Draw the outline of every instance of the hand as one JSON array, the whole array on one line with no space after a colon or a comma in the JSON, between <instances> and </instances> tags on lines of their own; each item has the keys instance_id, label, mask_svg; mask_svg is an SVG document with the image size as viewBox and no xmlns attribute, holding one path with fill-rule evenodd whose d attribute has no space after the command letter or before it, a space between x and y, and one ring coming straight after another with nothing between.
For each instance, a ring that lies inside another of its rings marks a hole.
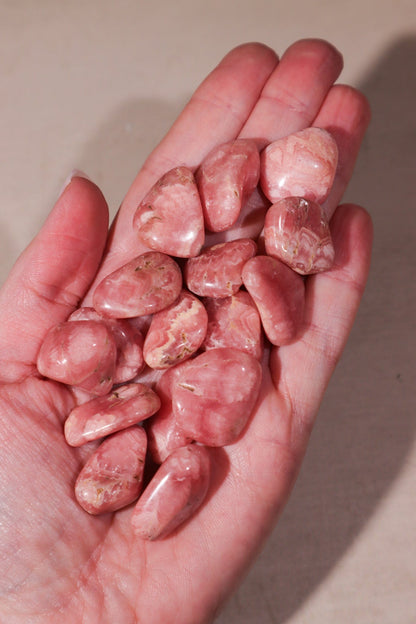
<instances>
[{"instance_id":1,"label":"hand","mask_svg":"<svg viewBox=\"0 0 416 624\"><path fill-rule=\"evenodd\" d=\"M220 451L208 500L187 524L167 539L150 543L135 539L130 527L131 508L99 517L91 517L75 503L72 485L91 448L72 449L63 441L62 424L74 401L68 390L37 375L35 364L38 350L48 328L66 318L91 290L90 285L137 254L137 241L131 227L132 214L143 195L162 173L179 163L195 167L214 145L238 137L254 137L265 143L313 124L331 130L338 143L341 160L327 209L334 212L349 179L369 117L367 102L357 91L345 86L332 86L342 67L341 57L331 46L321 41L300 41L288 49L279 63L272 50L257 44L244 45L230 52L200 86L162 143L156 148L131 186L107 241L107 207L99 190L88 180L75 176L62 194L38 236L18 260L0 295L0 415L1 459L0 548L2 568L0 579L0 619L7 622L114 624L176 622L187 624L210 621L257 553L287 499L300 466L321 398L347 339L368 273L371 242L371 220L361 208L350 205L337 208L331 224L337 259L333 270L306 279L306 318L298 341L272 350L265 369L260 403L240 441Z\"/></svg>"}]
</instances>

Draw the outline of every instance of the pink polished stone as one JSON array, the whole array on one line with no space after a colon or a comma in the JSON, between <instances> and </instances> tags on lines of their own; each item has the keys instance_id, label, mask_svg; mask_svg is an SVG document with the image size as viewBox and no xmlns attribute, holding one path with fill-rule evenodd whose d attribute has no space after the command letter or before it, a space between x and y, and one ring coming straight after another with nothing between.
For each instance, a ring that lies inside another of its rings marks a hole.
<instances>
[{"instance_id":1,"label":"pink polished stone","mask_svg":"<svg viewBox=\"0 0 416 624\"><path fill-rule=\"evenodd\" d=\"M265 333L272 344L277 345L283 345L292 341L299 332L303 320L304 300L304 283L300 275L294 272L288 267L277 259L267 256L256 256L248 261L243 270L243 278L244 284L252 297L259 311Z\"/></svg>"},{"instance_id":2,"label":"pink polished stone","mask_svg":"<svg viewBox=\"0 0 416 624\"><path fill-rule=\"evenodd\" d=\"M93 307L81 307L74 311L69 317L68 321L79 320L100 320L104 322L111 331L115 340L117 348L117 358L113 381L116 384L123 383L131 380L139 373L143 370L145 364L143 354L143 337L141 331L132 324L129 320L119 319L110 319L100 316Z\"/></svg>"},{"instance_id":3,"label":"pink polished stone","mask_svg":"<svg viewBox=\"0 0 416 624\"><path fill-rule=\"evenodd\" d=\"M338 153L336 142L328 132L320 128L310 127L273 142L264 149L261 155L261 174L260 179L263 192L274 203L288 196L301 196L321 204L326 199L332 186L337 167Z\"/></svg>"},{"instance_id":4,"label":"pink polished stone","mask_svg":"<svg viewBox=\"0 0 416 624\"><path fill-rule=\"evenodd\" d=\"M191 356L200 346L205 337L207 326L207 313L202 303L193 294L183 290L177 300L169 307L154 315L144 343L144 357L148 366L157 369L164 369L175 365Z\"/></svg>"},{"instance_id":5,"label":"pink polished stone","mask_svg":"<svg viewBox=\"0 0 416 624\"><path fill-rule=\"evenodd\" d=\"M178 425L175 417L173 413L172 402L172 385L182 369L190 363L188 361L165 371L156 384L155 390L161 401L161 406L158 412L150 419L145 424L148 437L148 450L154 462L160 465L172 451L178 448L186 446L193 441L190 437L185 435Z\"/></svg>"},{"instance_id":6,"label":"pink polished stone","mask_svg":"<svg viewBox=\"0 0 416 624\"><path fill-rule=\"evenodd\" d=\"M142 489L143 481L143 472L147 445L145 431L140 427L132 427L115 434L102 442L102 443L89 459L80 473L75 484L75 495L78 502L88 513L95 515L115 511L131 503L137 499Z\"/></svg>"},{"instance_id":7,"label":"pink polished stone","mask_svg":"<svg viewBox=\"0 0 416 624\"><path fill-rule=\"evenodd\" d=\"M257 145L252 139L240 139L215 147L206 157L197 171L196 177L204 211L205 224L208 229L215 232L227 230L237 221L242 207L247 199L253 192L257 185L260 173L260 160Z\"/></svg>"},{"instance_id":8,"label":"pink polished stone","mask_svg":"<svg viewBox=\"0 0 416 624\"><path fill-rule=\"evenodd\" d=\"M93 297L93 304L95 309L104 316L112 318L127 318L155 313L169 306L178 296L182 287L182 276L180 268L174 260L167 255L159 252L146 252L118 269L102 280L95 290Z\"/></svg>"},{"instance_id":9,"label":"pink polished stone","mask_svg":"<svg viewBox=\"0 0 416 624\"><path fill-rule=\"evenodd\" d=\"M257 248L256 243L250 239L241 239L223 243L204 249L198 257L189 259L186 264L184 272L186 282L189 289L197 295L207 297L226 297L236 293L242 285L242 269L247 260L255 255Z\"/></svg>"},{"instance_id":10,"label":"pink polished stone","mask_svg":"<svg viewBox=\"0 0 416 624\"><path fill-rule=\"evenodd\" d=\"M171 533L193 514L202 503L207 493L210 479L210 462L209 451L205 447L192 444L174 451L170 454L160 467L147 487L142 494L134 510L132 518L132 525L135 534L143 539L152 540L165 537Z\"/></svg>"},{"instance_id":11,"label":"pink polished stone","mask_svg":"<svg viewBox=\"0 0 416 624\"><path fill-rule=\"evenodd\" d=\"M142 421L156 413L160 406L160 400L156 393L143 383L133 383L118 387L106 396L93 399L74 408L70 413L65 423L65 436L68 443L72 446L79 446L89 441L103 437Z\"/></svg>"},{"instance_id":12,"label":"pink polished stone","mask_svg":"<svg viewBox=\"0 0 416 624\"><path fill-rule=\"evenodd\" d=\"M48 332L40 349L37 362L38 369L41 374L55 380L69 385L76 386L93 394L100 396L108 393L112 386L116 360L116 344L111 332L104 322L92 321L72 321L62 323L54 327Z\"/></svg>"},{"instance_id":13,"label":"pink polished stone","mask_svg":"<svg viewBox=\"0 0 416 624\"><path fill-rule=\"evenodd\" d=\"M149 248L171 255L181 257L192 257L198 254L204 242L204 222L201 202L193 174L188 168L181 166L167 172L152 188L137 208L133 221L133 227L137 229L140 238Z\"/></svg>"},{"instance_id":14,"label":"pink polished stone","mask_svg":"<svg viewBox=\"0 0 416 624\"><path fill-rule=\"evenodd\" d=\"M245 426L257 400L261 382L262 374L260 363L251 355L235 348L221 348L207 351L189 362L174 381L172 388L172 406L178 425L184 433L193 439L208 446L223 446L232 443L238 438Z\"/></svg>"},{"instance_id":15,"label":"pink polished stone","mask_svg":"<svg viewBox=\"0 0 416 624\"><path fill-rule=\"evenodd\" d=\"M204 304L208 314L208 327L206 337L201 348L207 350L215 348L230 347L236 348L251 354L257 359L261 359L263 352L263 338L261 322L257 308L249 294L244 291L240 291L234 295L220 299L205 299Z\"/></svg>"},{"instance_id":16,"label":"pink polished stone","mask_svg":"<svg viewBox=\"0 0 416 624\"><path fill-rule=\"evenodd\" d=\"M335 254L329 227L323 208L317 203L298 197L290 197L273 204L266 215L264 230L265 247L267 254L281 260L294 270L303 275L321 272L327 270L332 266Z\"/></svg>"}]
</instances>

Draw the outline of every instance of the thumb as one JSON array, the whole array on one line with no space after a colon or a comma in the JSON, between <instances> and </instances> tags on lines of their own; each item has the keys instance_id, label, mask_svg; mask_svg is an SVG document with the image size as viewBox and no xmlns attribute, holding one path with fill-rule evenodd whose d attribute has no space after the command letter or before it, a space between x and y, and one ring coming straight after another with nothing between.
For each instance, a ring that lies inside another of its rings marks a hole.
<instances>
[{"instance_id":1,"label":"thumb","mask_svg":"<svg viewBox=\"0 0 416 624\"><path fill-rule=\"evenodd\" d=\"M85 294L99 266L107 237L108 225L108 208L101 191L90 181L76 173L66 185L53 209L39 233L20 256L0 292L0 382L15 382L34 372L37 353L45 335L50 327L66 319Z\"/></svg>"}]
</instances>

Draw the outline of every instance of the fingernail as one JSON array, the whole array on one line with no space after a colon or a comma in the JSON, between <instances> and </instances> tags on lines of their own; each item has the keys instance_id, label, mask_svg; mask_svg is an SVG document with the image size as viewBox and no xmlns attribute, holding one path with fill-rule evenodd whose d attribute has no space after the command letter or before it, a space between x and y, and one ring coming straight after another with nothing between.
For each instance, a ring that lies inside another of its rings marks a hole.
<instances>
[{"instance_id":1,"label":"fingernail","mask_svg":"<svg viewBox=\"0 0 416 624\"><path fill-rule=\"evenodd\" d=\"M73 169L70 174L69 174L65 180L64 184L63 184L59 193L58 196L59 197L61 196L74 177L80 177L85 179L90 180L89 176L80 170L76 169Z\"/></svg>"}]
</instances>

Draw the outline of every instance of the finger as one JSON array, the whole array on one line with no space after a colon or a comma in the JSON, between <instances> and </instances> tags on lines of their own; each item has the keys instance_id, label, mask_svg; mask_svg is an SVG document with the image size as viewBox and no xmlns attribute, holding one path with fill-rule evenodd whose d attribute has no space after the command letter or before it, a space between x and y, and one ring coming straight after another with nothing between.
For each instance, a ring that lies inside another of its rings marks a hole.
<instances>
[{"instance_id":1,"label":"finger","mask_svg":"<svg viewBox=\"0 0 416 624\"><path fill-rule=\"evenodd\" d=\"M176 166L179 162L193 168L199 165L203 157L216 145L220 142L231 140L240 132L270 75L279 62L275 54L269 47L255 43L239 46L230 51L218 65L199 86L163 141L153 152L145 163L144 169L152 172L155 179L168 168Z\"/></svg>"},{"instance_id":2,"label":"finger","mask_svg":"<svg viewBox=\"0 0 416 624\"><path fill-rule=\"evenodd\" d=\"M67 185L38 235L18 259L0 294L0 382L18 381L34 371L37 352L47 330L52 326L66 319L79 302L88 288L100 262L108 230L108 209L104 198L98 188L90 180L76 176Z\"/></svg>"},{"instance_id":3,"label":"finger","mask_svg":"<svg viewBox=\"0 0 416 624\"><path fill-rule=\"evenodd\" d=\"M309 126L318 112L330 88L339 75L343 64L341 55L334 47L325 41L311 39L297 41L284 53L279 64L265 85L257 103L240 134L242 138L257 138L261 148L270 142Z\"/></svg>"},{"instance_id":4,"label":"finger","mask_svg":"<svg viewBox=\"0 0 416 624\"><path fill-rule=\"evenodd\" d=\"M168 170L180 164L195 168L212 148L219 143L234 139L238 134L254 106L265 83L277 64L276 55L271 49L263 45L254 43L237 47L228 54L200 85L169 132L149 157L127 193L111 233L111 239L106 260L100 275L104 275L118 266L131 259L139 248L136 235L132 230L132 218L139 201L159 177Z\"/></svg>"},{"instance_id":5,"label":"finger","mask_svg":"<svg viewBox=\"0 0 416 624\"><path fill-rule=\"evenodd\" d=\"M323 206L329 218L332 216L344 193L351 177L361 144L370 121L371 114L368 102L364 95L353 88L343 85L335 85L329 92L318 114L313 122L314 126L324 128L329 131L336 141L338 148L339 157L336 175L330 194Z\"/></svg>"},{"instance_id":6,"label":"finger","mask_svg":"<svg viewBox=\"0 0 416 624\"><path fill-rule=\"evenodd\" d=\"M305 318L303 331L299 339L292 344L272 351L271 362L273 379L280 395L283 399L290 414L291 432L291 444L303 453L319 405L329 380L340 357L351 329L366 282L370 264L372 236L372 224L369 215L362 209L353 205L345 205L337 209L331 223L332 234L336 251L335 263L330 271L309 277L306 282Z\"/></svg>"}]
</instances>

